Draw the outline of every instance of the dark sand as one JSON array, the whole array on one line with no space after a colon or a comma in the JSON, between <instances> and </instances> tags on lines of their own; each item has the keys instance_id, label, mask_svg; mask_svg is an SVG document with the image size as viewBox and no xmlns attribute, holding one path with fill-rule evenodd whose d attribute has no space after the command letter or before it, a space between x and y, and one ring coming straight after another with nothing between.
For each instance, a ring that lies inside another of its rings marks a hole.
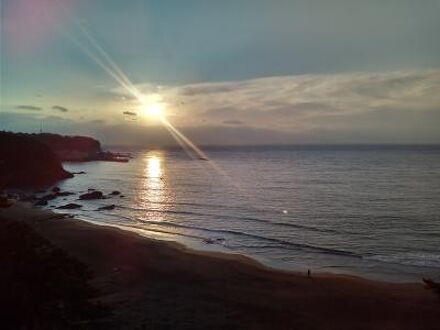
<instances>
[{"instance_id":1,"label":"dark sand","mask_svg":"<svg viewBox=\"0 0 440 330\"><path fill-rule=\"evenodd\" d=\"M95 274L91 284L100 290L100 300L112 307L114 312L111 322L118 328L144 329L440 329L440 300L420 284L395 284L371 281L347 276L321 275L308 278L304 275L268 269L247 258L215 253L205 253L189 250L179 245L151 240L130 232L77 220L62 218L47 210L40 210L22 205L15 205L8 209L0 209L0 221L7 219L25 222L50 241L90 267Z\"/></svg>"}]
</instances>

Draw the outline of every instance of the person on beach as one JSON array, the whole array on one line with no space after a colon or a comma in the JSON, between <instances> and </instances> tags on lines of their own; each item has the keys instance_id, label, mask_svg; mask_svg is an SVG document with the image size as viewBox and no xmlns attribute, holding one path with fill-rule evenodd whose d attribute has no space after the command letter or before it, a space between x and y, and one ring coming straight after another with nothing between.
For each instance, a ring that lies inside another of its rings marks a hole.
<instances>
[{"instance_id":1,"label":"person on beach","mask_svg":"<svg viewBox=\"0 0 440 330\"><path fill-rule=\"evenodd\" d=\"M307 275L310 279L311 276L311 272L310 269L308 269L307 274Z\"/></svg>"}]
</instances>

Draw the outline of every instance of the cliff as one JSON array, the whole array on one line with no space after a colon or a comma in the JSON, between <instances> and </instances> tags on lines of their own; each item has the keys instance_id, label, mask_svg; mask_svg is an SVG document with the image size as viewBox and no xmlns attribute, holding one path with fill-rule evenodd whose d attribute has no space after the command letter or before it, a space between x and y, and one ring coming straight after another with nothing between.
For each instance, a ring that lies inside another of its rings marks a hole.
<instances>
[{"instance_id":1,"label":"cliff","mask_svg":"<svg viewBox=\"0 0 440 330\"><path fill-rule=\"evenodd\" d=\"M59 180L72 177L72 174L64 170L60 161L56 154L46 145L30 135L5 132L0 132L0 188L39 186L49 185Z\"/></svg>"},{"instance_id":2,"label":"cliff","mask_svg":"<svg viewBox=\"0 0 440 330\"><path fill-rule=\"evenodd\" d=\"M61 161L72 161L76 162L89 161L104 161L127 162L129 157L126 155L101 150L101 145L99 141L90 137L80 136L64 136L56 134L44 133L40 134L31 134L30 136L50 147Z\"/></svg>"},{"instance_id":3,"label":"cliff","mask_svg":"<svg viewBox=\"0 0 440 330\"><path fill-rule=\"evenodd\" d=\"M56 134L44 133L40 134L31 134L31 136L43 143L52 149L61 161L83 161L94 160L96 156L101 153L101 146L99 141L89 137L79 136L64 136Z\"/></svg>"}]
</instances>

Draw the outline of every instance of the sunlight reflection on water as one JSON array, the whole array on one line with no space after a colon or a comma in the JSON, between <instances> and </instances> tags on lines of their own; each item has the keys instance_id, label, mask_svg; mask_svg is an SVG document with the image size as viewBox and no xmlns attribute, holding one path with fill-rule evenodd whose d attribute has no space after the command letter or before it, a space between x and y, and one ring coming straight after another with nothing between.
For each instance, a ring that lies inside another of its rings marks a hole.
<instances>
[{"instance_id":1,"label":"sunlight reflection on water","mask_svg":"<svg viewBox=\"0 0 440 330\"><path fill-rule=\"evenodd\" d=\"M139 186L137 190L137 199L141 207L147 210L144 216L157 221L161 221L165 220L165 212L169 210L169 205L165 202L170 201L170 196L167 196L166 181L165 169L163 165L165 157L162 151L150 151L145 154L144 159L145 166L141 181L139 179ZM159 212L153 212L155 211L161 211Z\"/></svg>"}]
</instances>

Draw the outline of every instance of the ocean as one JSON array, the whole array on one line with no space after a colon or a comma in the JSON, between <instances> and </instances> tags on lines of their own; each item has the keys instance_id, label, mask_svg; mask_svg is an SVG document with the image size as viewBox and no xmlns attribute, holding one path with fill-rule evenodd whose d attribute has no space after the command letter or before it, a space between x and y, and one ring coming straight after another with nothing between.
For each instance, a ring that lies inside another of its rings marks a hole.
<instances>
[{"instance_id":1,"label":"ocean","mask_svg":"<svg viewBox=\"0 0 440 330\"><path fill-rule=\"evenodd\" d=\"M62 190L73 191L75 195L50 201L50 208L72 202L83 204L83 209L66 211L93 223L113 225L157 239L176 241L199 250L219 251L249 256L271 267L303 272L348 274L395 282L419 281L423 277L436 277L440 275L440 146L272 146L268 147L213 147L204 149L210 160L192 159L180 149L140 149L133 151L133 158L127 163L97 162L63 164L71 172L86 172L59 184ZM78 193L86 192L91 187L107 194L117 189L124 197L114 196L107 199L90 201L78 201ZM99 207L115 203L115 210L97 211Z\"/></svg>"}]
</instances>

